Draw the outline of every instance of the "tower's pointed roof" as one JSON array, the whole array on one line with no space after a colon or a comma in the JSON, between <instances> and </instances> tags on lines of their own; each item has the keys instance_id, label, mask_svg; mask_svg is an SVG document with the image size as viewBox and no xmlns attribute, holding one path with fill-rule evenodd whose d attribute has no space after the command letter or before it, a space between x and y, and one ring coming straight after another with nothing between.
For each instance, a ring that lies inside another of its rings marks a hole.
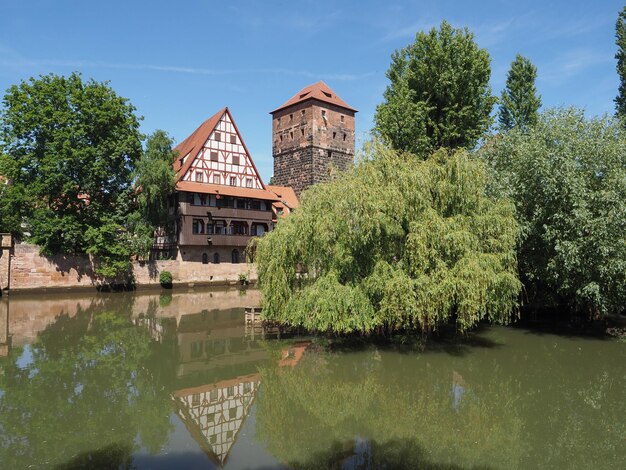
<instances>
[{"instance_id":1,"label":"tower's pointed roof","mask_svg":"<svg viewBox=\"0 0 626 470\"><path fill-rule=\"evenodd\" d=\"M281 106L270 113L270 114L274 114L279 111L305 101L313 99L334 105L348 110L354 112L358 111L346 103L326 84L322 81L319 81L302 89L289 100Z\"/></svg>"}]
</instances>

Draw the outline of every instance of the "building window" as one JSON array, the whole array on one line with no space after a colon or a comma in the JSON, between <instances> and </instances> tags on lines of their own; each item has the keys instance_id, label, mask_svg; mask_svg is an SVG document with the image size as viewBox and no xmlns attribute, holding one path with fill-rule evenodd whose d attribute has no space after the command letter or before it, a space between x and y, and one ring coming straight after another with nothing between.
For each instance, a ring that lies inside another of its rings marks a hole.
<instances>
[{"instance_id":1,"label":"building window","mask_svg":"<svg viewBox=\"0 0 626 470\"><path fill-rule=\"evenodd\" d=\"M231 176L229 180L231 186L236 186L236 178L235 176Z\"/></svg>"},{"instance_id":2,"label":"building window","mask_svg":"<svg viewBox=\"0 0 626 470\"><path fill-rule=\"evenodd\" d=\"M202 356L203 344L202 342L193 342L190 344L191 350L191 358L193 359L198 358Z\"/></svg>"},{"instance_id":3,"label":"building window","mask_svg":"<svg viewBox=\"0 0 626 470\"><path fill-rule=\"evenodd\" d=\"M210 392L209 398L211 402L213 402L217 401L218 397L218 390L216 389L212 389Z\"/></svg>"},{"instance_id":4,"label":"building window","mask_svg":"<svg viewBox=\"0 0 626 470\"><path fill-rule=\"evenodd\" d=\"M344 120L344 115L341 115L340 118L340 120L343 124Z\"/></svg>"},{"instance_id":5,"label":"building window","mask_svg":"<svg viewBox=\"0 0 626 470\"><path fill-rule=\"evenodd\" d=\"M333 139L337 138L336 137L336 132L333 132Z\"/></svg>"},{"instance_id":6,"label":"building window","mask_svg":"<svg viewBox=\"0 0 626 470\"><path fill-rule=\"evenodd\" d=\"M248 188L252 188L253 186L253 179L251 178L247 178L246 181L246 187Z\"/></svg>"},{"instance_id":7,"label":"building window","mask_svg":"<svg viewBox=\"0 0 626 470\"><path fill-rule=\"evenodd\" d=\"M284 141L283 140L283 135L282 134L278 137L280 137L280 142Z\"/></svg>"},{"instance_id":8,"label":"building window","mask_svg":"<svg viewBox=\"0 0 626 470\"><path fill-rule=\"evenodd\" d=\"M211 151L210 154L210 160L216 162L218 161L218 152L214 151Z\"/></svg>"},{"instance_id":9,"label":"building window","mask_svg":"<svg viewBox=\"0 0 626 470\"><path fill-rule=\"evenodd\" d=\"M195 176L195 181L198 182L203 182L203 173L199 171L196 171Z\"/></svg>"},{"instance_id":10,"label":"building window","mask_svg":"<svg viewBox=\"0 0 626 470\"><path fill-rule=\"evenodd\" d=\"M219 253L215 252L213 258L213 263L216 264L220 264L220 258Z\"/></svg>"},{"instance_id":11,"label":"building window","mask_svg":"<svg viewBox=\"0 0 626 470\"><path fill-rule=\"evenodd\" d=\"M200 394L198 393L194 393L192 396L192 406L199 406L200 404Z\"/></svg>"},{"instance_id":12,"label":"building window","mask_svg":"<svg viewBox=\"0 0 626 470\"><path fill-rule=\"evenodd\" d=\"M322 110L321 113L323 118L326 119L326 110Z\"/></svg>"},{"instance_id":13,"label":"building window","mask_svg":"<svg viewBox=\"0 0 626 470\"><path fill-rule=\"evenodd\" d=\"M232 260L231 260L233 264L237 264L240 262L239 259L239 251L235 249L232 252Z\"/></svg>"},{"instance_id":14,"label":"building window","mask_svg":"<svg viewBox=\"0 0 626 470\"><path fill-rule=\"evenodd\" d=\"M233 144L237 144L237 139L236 135L232 134L231 133L230 139L230 143Z\"/></svg>"},{"instance_id":15,"label":"building window","mask_svg":"<svg viewBox=\"0 0 626 470\"><path fill-rule=\"evenodd\" d=\"M343 141L346 141L346 137L347 137L346 133L343 133Z\"/></svg>"},{"instance_id":16,"label":"building window","mask_svg":"<svg viewBox=\"0 0 626 470\"><path fill-rule=\"evenodd\" d=\"M234 388L233 386L229 386L227 389L227 396L230 397L234 396Z\"/></svg>"},{"instance_id":17,"label":"building window","mask_svg":"<svg viewBox=\"0 0 626 470\"><path fill-rule=\"evenodd\" d=\"M290 132L290 139L293 140L293 132Z\"/></svg>"},{"instance_id":18,"label":"building window","mask_svg":"<svg viewBox=\"0 0 626 470\"><path fill-rule=\"evenodd\" d=\"M237 416L237 409L236 407L233 407L229 408L229 420L232 420L236 418Z\"/></svg>"},{"instance_id":19,"label":"building window","mask_svg":"<svg viewBox=\"0 0 626 470\"><path fill-rule=\"evenodd\" d=\"M235 165L240 165L240 156L236 155L233 155L232 160L232 164Z\"/></svg>"},{"instance_id":20,"label":"building window","mask_svg":"<svg viewBox=\"0 0 626 470\"><path fill-rule=\"evenodd\" d=\"M301 129L301 136L304 137L305 133L304 129Z\"/></svg>"},{"instance_id":21,"label":"building window","mask_svg":"<svg viewBox=\"0 0 626 470\"><path fill-rule=\"evenodd\" d=\"M221 133L219 132L215 132L214 139L219 142L220 140L221 142Z\"/></svg>"},{"instance_id":22,"label":"building window","mask_svg":"<svg viewBox=\"0 0 626 470\"><path fill-rule=\"evenodd\" d=\"M230 430L226 432L226 438L227 440L231 440L233 438L233 434L234 435L232 430Z\"/></svg>"},{"instance_id":23,"label":"building window","mask_svg":"<svg viewBox=\"0 0 626 470\"><path fill-rule=\"evenodd\" d=\"M301 112L301 115L304 116L305 115L305 111L304 108Z\"/></svg>"},{"instance_id":24,"label":"building window","mask_svg":"<svg viewBox=\"0 0 626 470\"><path fill-rule=\"evenodd\" d=\"M293 114L290 114L290 122L293 121Z\"/></svg>"},{"instance_id":25,"label":"building window","mask_svg":"<svg viewBox=\"0 0 626 470\"><path fill-rule=\"evenodd\" d=\"M207 253L203 253L202 256L202 264L208 264L208 255Z\"/></svg>"},{"instance_id":26,"label":"building window","mask_svg":"<svg viewBox=\"0 0 626 470\"><path fill-rule=\"evenodd\" d=\"M192 233L195 234L203 234L204 232L204 222L200 219L193 219L192 224Z\"/></svg>"},{"instance_id":27,"label":"building window","mask_svg":"<svg viewBox=\"0 0 626 470\"><path fill-rule=\"evenodd\" d=\"M216 184L220 184L221 182L220 175L218 174L214 174L213 177L213 183Z\"/></svg>"},{"instance_id":28,"label":"building window","mask_svg":"<svg viewBox=\"0 0 626 470\"><path fill-rule=\"evenodd\" d=\"M210 413L208 414L207 415L207 423L209 423L213 424L215 421L215 413Z\"/></svg>"}]
</instances>

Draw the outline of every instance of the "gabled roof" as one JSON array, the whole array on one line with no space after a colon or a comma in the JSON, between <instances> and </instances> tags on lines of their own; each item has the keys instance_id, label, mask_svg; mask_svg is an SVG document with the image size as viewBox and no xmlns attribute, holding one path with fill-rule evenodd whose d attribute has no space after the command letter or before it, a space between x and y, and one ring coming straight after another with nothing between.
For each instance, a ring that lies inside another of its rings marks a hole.
<instances>
[{"instance_id":1,"label":"gabled roof","mask_svg":"<svg viewBox=\"0 0 626 470\"><path fill-rule=\"evenodd\" d=\"M219 122L220 118L228 109L227 107L222 109L205 121L190 135L175 147L173 150L178 152L177 160L174 164L174 170L177 171L179 179L185 174L194 158L203 146ZM183 165L182 159L189 154Z\"/></svg>"},{"instance_id":2,"label":"gabled roof","mask_svg":"<svg viewBox=\"0 0 626 470\"><path fill-rule=\"evenodd\" d=\"M239 130L227 106L212 116L201 124L196 130L173 149L177 154L177 160L173 163L174 169L177 173L177 180L179 184L192 164L195 158L203 147L220 121L223 115L227 113L235 130L255 172L263 188L265 188L265 184L262 179ZM186 157L184 163L181 161ZM200 192L209 192L207 191L197 191Z\"/></svg>"},{"instance_id":3,"label":"gabled roof","mask_svg":"<svg viewBox=\"0 0 626 470\"><path fill-rule=\"evenodd\" d=\"M305 101L313 99L338 106L353 112L357 112L357 110L351 107L346 103L327 85L323 81L319 81L302 89L288 101L281 106L270 113L270 114L274 114L281 110Z\"/></svg>"}]
</instances>

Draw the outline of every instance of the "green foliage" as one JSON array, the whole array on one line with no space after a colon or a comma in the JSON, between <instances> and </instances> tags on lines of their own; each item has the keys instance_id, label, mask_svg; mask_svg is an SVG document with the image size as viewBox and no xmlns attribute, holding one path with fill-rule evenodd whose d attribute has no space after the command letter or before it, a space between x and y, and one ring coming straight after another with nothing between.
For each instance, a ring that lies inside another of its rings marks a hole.
<instances>
[{"instance_id":1,"label":"green foliage","mask_svg":"<svg viewBox=\"0 0 626 470\"><path fill-rule=\"evenodd\" d=\"M40 245L44 254L67 253L84 253L88 246L85 235L89 227L100 228L105 217L114 211L118 195L130 185L132 167L141 153L138 118L134 114L135 108L125 99L120 97L105 83L99 83L92 80L85 82L75 73L67 77L47 75L11 86L4 97L1 119L0 139L4 142L4 151L12 163L9 177L17 194L23 194L25 203L29 203L35 208L28 220L32 241Z\"/></svg>"},{"instance_id":2,"label":"green foliage","mask_svg":"<svg viewBox=\"0 0 626 470\"><path fill-rule=\"evenodd\" d=\"M499 120L500 128L504 130L509 130L515 127L525 129L536 124L539 116L538 111L541 106L541 100L537 93L535 82L537 74L537 69L528 59L518 54L512 64L507 76L506 87L502 94L500 105Z\"/></svg>"},{"instance_id":3,"label":"green foliage","mask_svg":"<svg viewBox=\"0 0 626 470\"><path fill-rule=\"evenodd\" d=\"M137 163L135 171L136 185L139 190L137 198L142 221L155 229L160 228L166 229L169 234L171 230L168 209L168 201L175 188L176 176L172 164L175 159L175 154L172 150L172 141L165 131L157 130L146 139L146 149Z\"/></svg>"},{"instance_id":4,"label":"green foliage","mask_svg":"<svg viewBox=\"0 0 626 470\"><path fill-rule=\"evenodd\" d=\"M85 234L85 238L88 244L87 253L94 255L95 259L95 270L98 275L107 280L125 282L133 282L129 277L131 275L130 250L125 240L123 227L111 220L109 220L99 227L90 227ZM120 276L124 276L123 280Z\"/></svg>"},{"instance_id":5,"label":"green foliage","mask_svg":"<svg viewBox=\"0 0 626 470\"><path fill-rule=\"evenodd\" d=\"M143 446L156 453L166 441L170 429L171 397L155 366L155 348L146 329L135 328L129 317L108 312L95 313L90 308L71 317L62 315L29 346L31 360L21 361L19 354L11 354L9 364L3 368L0 404L0 460L5 468L64 468L73 464L81 468L116 468L132 460L131 453Z\"/></svg>"},{"instance_id":6,"label":"green foliage","mask_svg":"<svg viewBox=\"0 0 626 470\"><path fill-rule=\"evenodd\" d=\"M392 55L392 63L386 74L391 83L384 92L384 102L377 107L375 118L375 132L396 149L411 152L425 158L433 150L441 147L454 148L473 148L489 128L492 122L490 114L496 98L492 96L489 84L490 72L490 58L487 51L478 47L468 29L455 29L444 20L438 30L434 28L429 33L421 32L417 33L415 41Z\"/></svg>"},{"instance_id":7,"label":"green foliage","mask_svg":"<svg viewBox=\"0 0 626 470\"><path fill-rule=\"evenodd\" d=\"M518 232L511 203L485 197L486 174L483 164L462 151L438 151L425 161L416 162L413 155L396 152L375 144L368 147L366 159L334 182L311 187L303 196L300 210L278 222L276 229L257 241L256 256L260 288L263 292L263 313L267 319L319 331L336 333L367 332L382 328L390 331L415 328L427 332L454 318L460 331L470 328L483 318L506 323L515 307L520 287L516 274L515 246Z\"/></svg>"},{"instance_id":8,"label":"green foliage","mask_svg":"<svg viewBox=\"0 0 626 470\"><path fill-rule=\"evenodd\" d=\"M618 16L616 23L616 40L617 50L615 57L617 60L617 66L616 66L620 82L618 94L614 101L616 106L616 116L623 120L626 119L626 7L624 7Z\"/></svg>"},{"instance_id":9,"label":"green foliage","mask_svg":"<svg viewBox=\"0 0 626 470\"><path fill-rule=\"evenodd\" d=\"M165 270L160 272L159 279L160 284L164 286L168 286L172 284L173 278L171 272Z\"/></svg>"},{"instance_id":10,"label":"green foliage","mask_svg":"<svg viewBox=\"0 0 626 470\"><path fill-rule=\"evenodd\" d=\"M521 275L533 302L566 304L592 317L622 311L626 303L626 136L616 121L608 118L587 119L582 111L574 109L557 109L542 114L537 125L524 133L515 129L505 135L496 136L482 148L481 154L493 169L492 192L513 199L523 233L518 256Z\"/></svg>"}]
</instances>

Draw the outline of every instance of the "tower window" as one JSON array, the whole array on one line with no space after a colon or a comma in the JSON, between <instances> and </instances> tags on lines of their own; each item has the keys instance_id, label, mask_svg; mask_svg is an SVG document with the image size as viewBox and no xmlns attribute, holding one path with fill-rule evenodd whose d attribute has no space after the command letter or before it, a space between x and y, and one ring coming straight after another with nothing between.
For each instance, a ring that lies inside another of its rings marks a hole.
<instances>
[{"instance_id":1,"label":"tower window","mask_svg":"<svg viewBox=\"0 0 626 470\"><path fill-rule=\"evenodd\" d=\"M279 118L281 117L277 118L277 125L280 126L281 118Z\"/></svg>"},{"instance_id":2,"label":"tower window","mask_svg":"<svg viewBox=\"0 0 626 470\"><path fill-rule=\"evenodd\" d=\"M283 140L283 137L281 133L280 138L280 142L284 141Z\"/></svg>"},{"instance_id":3,"label":"tower window","mask_svg":"<svg viewBox=\"0 0 626 470\"><path fill-rule=\"evenodd\" d=\"M340 120L343 124L344 121L344 115L341 115Z\"/></svg>"},{"instance_id":4,"label":"tower window","mask_svg":"<svg viewBox=\"0 0 626 470\"><path fill-rule=\"evenodd\" d=\"M290 121L294 120L293 119L293 114L290 114Z\"/></svg>"},{"instance_id":5,"label":"tower window","mask_svg":"<svg viewBox=\"0 0 626 470\"><path fill-rule=\"evenodd\" d=\"M327 96L329 98L333 97L331 96L333 95L325 91L322 91L326 97Z\"/></svg>"},{"instance_id":6,"label":"tower window","mask_svg":"<svg viewBox=\"0 0 626 470\"><path fill-rule=\"evenodd\" d=\"M301 129L301 136L304 136L305 134L305 133L304 129Z\"/></svg>"},{"instance_id":7,"label":"tower window","mask_svg":"<svg viewBox=\"0 0 626 470\"><path fill-rule=\"evenodd\" d=\"M234 134L230 136L230 143L233 144L237 144L237 139L236 134L235 136Z\"/></svg>"},{"instance_id":8,"label":"tower window","mask_svg":"<svg viewBox=\"0 0 626 470\"><path fill-rule=\"evenodd\" d=\"M290 132L290 137L293 141L293 132Z\"/></svg>"},{"instance_id":9,"label":"tower window","mask_svg":"<svg viewBox=\"0 0 626 470\"><path fill-rule=\"evenodd\" d=\"M326 110L322 110L321 113L323 118L326 118Z\"/></svg>"},{"instance_id":10,"label":"tower window","mask_svg":"<svg viewBox=\"0 0 626 470\"><path fill-rule=\"evenodd\" d=\"M333 139L337 138L336 137L336 132L333 132Z\"/></svg>"},{"instance_id":11,"label":"tower window","mask_svg":"<svg viewBox=\"0 0 626 470\"><path fill-rule=\"evenodd\" d=\"M219 132L215 132L215 136L214 137L216 141L221 141L221 133Z\"/></svg>"},{"instance_id":12,"label":"tower window","mask_svg":"<svg viewBox=\"0 0 626 470\"><path fill-rule=\"evenodd\" d=\"M306 115L305 114L305 112L304 108L301 112L302 116Z\"/></svg>"},{"instance_id":13,"label":"tower window","mask_svg":"<svg viewBox=\"0 0 626 470\"><path fill-rule=\"evenodd\" d=\"M346 133L343 133L343 141L346 141L346 137L347 137Z\"/></svg>"}]
</instances>

